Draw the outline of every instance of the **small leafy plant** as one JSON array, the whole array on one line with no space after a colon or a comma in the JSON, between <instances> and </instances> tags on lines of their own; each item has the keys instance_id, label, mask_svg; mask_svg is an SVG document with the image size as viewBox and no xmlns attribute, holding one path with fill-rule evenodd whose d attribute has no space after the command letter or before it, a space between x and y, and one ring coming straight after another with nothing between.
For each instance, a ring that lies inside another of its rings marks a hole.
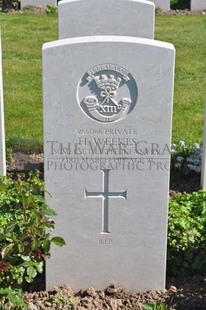
<instances>
[{"instance_id":1,"label":"small leafy plant","mask_svg":"<svg viewBox=\"0 0 206 310\"><path fill-rule=\"evenodd\" d=\"M20 289L16 289L9 287L7 288L1 288L0 291L0 310L6 310L27 309L27 305L23 299L22 294L22 290Z\"/></svg>"},{"instance_id":2,"label":"small leafy plant","mask_svg":"<svg viewBox=\"0 0 206 310\"><path fill-rule=\"evenodd\" d=\"M175 310L170 307L166 306L166 304L160 301L158 301L154 304L145 304L143 305L144 309L145 310Z\"/></svg>"},{"instance_id":3,"label":"small leafy plant","mask_svg":"<svg viewBox=\"0 0 206 310\"><path fill-rule=\"evenodd\" d=\"M11 147L6 147L6 161L7 163L11 163L13 158L13 152Z\"/></svg>"},{"instance_id":4,"label":"small leafy plant","mask_svg":"<svg viewBox=\"0 0 206 310\"><path fill-rule=\"evenodd\" d=\"M167 267L169 275L187 274L188 272L191 274L198 273L200 274L206 272L206 233L205 235L206 227L206 191L201 190L190 194L178 194L170 200L169 211L168 238L168 260Z\"/></svg>"},{"instance_id":5,"label":"small leafy plant","mask_svg":"<svg viewBox=\"0 0 206 310\"><path fill-rule=\"evenodd\" d=\"M46 9L46 13L49 14L53 14L57 12L57 6L53 6L47 5Z\"/></svg>"},{"instance_id":6,"label":"small leafy plant","mask_svg":"<svg viewBox=\"0 0 206 310\"><path fill-rule=\"evenodd\" d=\"M21 297L21 286L23 282L31 283L38 273L42 273L45 259L50 257L50 247L51 243L61 246L65 244L64 240L60 237L52 237L49 231L54 229L54 221L49 218L57 214L45 204L43 183L37 174L30 174L29 179L25 181L20 175L17 180L13 180L11 176L0 178L0 288L0 300L1 304L9 303L13 304L13 309L15 309L14 304L17 303L20 308L23 301ZM13 298L17 295L17 299Z\"/></svg>"},{"instance_id":7,"label":"small leafy plant","mask_svg":"<svg viewBox=\"0 0 206 310\"><path fill-rule=\"evenodd\" d=\"M57 293L51 298L52 304L55 304L59 310L63 309L67 309L67 307L72 306L70 305L74 302L73 301L72 297L67 294L62 290L57 290Z\"/></svg>"}]
</instances>

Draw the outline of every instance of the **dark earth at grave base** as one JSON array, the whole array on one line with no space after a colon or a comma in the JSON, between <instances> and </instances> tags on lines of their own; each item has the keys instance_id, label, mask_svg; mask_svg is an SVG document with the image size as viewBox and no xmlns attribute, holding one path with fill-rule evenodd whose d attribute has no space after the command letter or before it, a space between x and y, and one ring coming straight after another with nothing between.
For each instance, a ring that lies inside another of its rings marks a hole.
<instances>
[{"instance_id":1,"label":"dark earth at grave base","mask_svg":"<svg viewBox=\"0 0 206 310\"><path fill-rule=\"evenodd\" d=\"M133 292L129 292L118 286L113 284L101 291L96 291L95 288L90 288L77 292L73 292L71 288L66 284L62 287L57 287L52 291L49 292L45 291L45 279L43 274L38 276L33 283L25 286L26 292L24 296L29 305L30 310L38 310L54 309L59 310L63 309L78 310L96 310L105 309L118 310L122 309L129 310L143 310L143 303L154 303L158 300L165 302L174 309L179 310L202 310L206 309L206 275L191 276L172 278L168 278L165 292L155 291L149 291L145 293ZM12 155L12 160L7 167L7 171L18 173L27 173L32 170L38 169L43 173L43 154L27 154L18 152ZM171 196L178 192L192 192L200 189L200 175L193 174L183 177L173 170L171 174L170 193Z\"/></svg>"}]
</instances>

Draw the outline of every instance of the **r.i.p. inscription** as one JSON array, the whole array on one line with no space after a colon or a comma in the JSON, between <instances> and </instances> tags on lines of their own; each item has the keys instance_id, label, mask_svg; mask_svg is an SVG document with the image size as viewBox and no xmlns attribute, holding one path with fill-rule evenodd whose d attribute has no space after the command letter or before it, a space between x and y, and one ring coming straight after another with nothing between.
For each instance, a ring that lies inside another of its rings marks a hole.
<instances>
[{"instance_id":1,"label":"r.i.p. inscription","mask_svg":"<svg viewBox=\"0 0 206 310\"><path fill-rule=\"evenodd\" d=\"M140 38L116 36L94 36L61 40L44 45L43 54L44 120L45 146L45 188L51 194L47 196L47 202L51 208L55 209L58 215L55 220L55 234L65 238L66 246L61 248L52 248L51 257L47 265L47 288L68 283L74 290L85 289L92 286L98 289L103 289L112 283L116 283L129 290L144 291L151 289L163 290L165 286L165 276L168 191L169 187L169 169L150 169L150 152L141 152L141 157L137 150L156 144L161 151L166 144L170 145L174 65L174 47L170 44ZM153 161L162 163L162 154L155 152ZM164 157L164 162L169 162L169 152ZM66 156L62 154L64 147L68 148ZM53 151L60 145L60 152ZM61 160L68 156L67 163ZM56 165L47 165L48 160ZM80 127L83 131L79 132Z\"/></svg>"}]
</instances>

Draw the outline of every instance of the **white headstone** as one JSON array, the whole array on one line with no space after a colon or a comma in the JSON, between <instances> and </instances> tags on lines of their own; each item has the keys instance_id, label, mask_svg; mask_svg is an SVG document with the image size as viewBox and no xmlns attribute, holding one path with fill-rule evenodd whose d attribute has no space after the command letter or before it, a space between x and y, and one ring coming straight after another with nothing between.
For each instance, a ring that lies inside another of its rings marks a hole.
<instances>
[{"instance_id":1,"label":"white headstone","mask_svg":"<svg viewBox=\"0 0 206 310\"><path fill-rule=\"evenodd\" d=\"M163 11L169 11L170 9L170 0L152 0L150 1L154 2L155 6L155 8L159 8L158 7Z\"/></svg>"},{"instance_id":2,"label":"white headstone","mask_svg":"<svg viewBox=\"0 0 206 310\"><path fill-rule=\"evenodd\" d=\"M206 0L191 0L190 4L190 8L192 11L195 10L206 10Z\"/></svg>"},{"instance_id":3,"label":"white headstone","mask_svg":"<svg viewBox=\"0 0 206 310\"><path fill-rule=\"evenodd\" d=\"M155 12L153 3L148 1L140 0L65 0L59 2L58 7L59 35L60 39L75 37L97 35L118 35L140 37L152 39L154 38L154 16Z\"/></svg>"},{"instance_id":4,"label":"white headstone","mask_svg":"<svg viewBox=\"0 0 206 310\"><path fill-rule=\"evenodd\" d=\"M21 0L21 9L24 9L26 7L31 6L45 8L48 6L46 5L53 6L57 6L57 0Z\"/></svg>"},{"instance_id":5,"label":"white headstone","mask_svg":"<svg viewBox=\"0 0 206 310\"><path fill-rule=\"evenodd\" d=\"M204 122L204 126L203 141L203 145L202 158L201 175L201 185L200 183L201 188L205 190L206 188L206 100L205 102L205 109Z\"/></svg>"},{"instance_id":6,"label":"white headstone","mask_svg":"<svg viewBox=\"0 0 206 310\"><path fill-rule=\"evenodd\" d=\"M174 45L146 39L116 36L96 36L61 40L45 44L43 48L43 80L44 124L45 188L51 195L47 195L47 203L57 211L55 234L64 237L67 246L60 248L53 248L47 266L47 288L51 289L54 285L69 284L76 290L93 286L97 289L102 289L112 283L117 283L127 289L143 291L150 289L165 289L168 199L169 195L169 175L171 122L174 70Z\"/></svg>"},{"instance_id":7,"label":"white headstone","mask_svg":"<svg viewBox=\"0 0 206 310\"><path fill-rule=\"evenodd\" d=\"M4 114L4 110L3 93L3 83L2 64L2 57L1 38L1 33L0 35L0 175L6 175L6 162L5 143L5 133Z\"/></svg>"}]
</instances>

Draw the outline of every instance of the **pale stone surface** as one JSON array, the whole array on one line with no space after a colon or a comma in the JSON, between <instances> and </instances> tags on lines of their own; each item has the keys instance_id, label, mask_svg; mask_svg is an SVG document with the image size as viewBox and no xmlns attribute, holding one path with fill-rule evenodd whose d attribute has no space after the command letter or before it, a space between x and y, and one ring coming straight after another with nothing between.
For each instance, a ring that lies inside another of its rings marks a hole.
<instances>
[{"instance_id":1,"label":"pale stone surface","mask_svg":"<svg viewBox=\"0 0 206 310\"><path fill-rule=\"evenodd\" d=\"M152 0L150 1L154 2L155 6L155 8L159 8L157 7L161 8L162 11L169 11L170 9L170 0Z\"/></svg>"},{"instance_id":2,"label":"pale stone surface","mask_svg":"<svg viewBox=\"0 0 206 310\"><path fill-rule=\"evenodd\" d=\"M204 123L204 127L203 140L203 144L202 159L201 176L201 188L205 190L206 188L206 101L205 103L205 108Z\"/></svg>"},{"instance_id":3,"label":"pale stone surface","mask_svg":"<svg viewBox=\"0 0 206 310\"><path fill-rule=\"evenodd\" d=\"M0 175L6 175L6 164L5 145L5 133L4 114L4 110L3 93L3 83L2 64L2 57L1 38L1 34L0 36Z\"/></svg>"},{"instance_id":4,"label":"pale stone surface","mask_svg":"<svg viewBox=\"0 0 206 310\"><path fill-rule=\"evenodd\" d=\"M50 194L46 197L48 205L57 211L55 235L60 235L66 240L66 246L60 248L54 246L51 251L51 258L47 264L47 290L55 285L68 284L75 290L92 286L100 290L112 283L116 283L127 289L143 291L150 289L165 289L167 224L169 177L171 122L174 69L174 47L170 44L146 39L116 36L97 36L61 40L45 44L43 48L43 72L45 187Z\"/></svg>"},{"instance_id":5,"label":"pale stone surface","mask_svg":"<svg viewBox=\"0 0 206 310\"><path fill-rule=\"evenodd\" d=\"M59 35L60 39L75 37L95 35L118 35L140 37L152 39L154 38L154 5L151 1L137 0L65 0L59 2L58 7Z\"/></svg>"},{"instance_id":6,"label":"pale stone surface","mask_svg":"<svg viewBox=\"0 0 206 310\"><path fill-rule=\"evenodd\" d=\"M57 0L21 0L21 9L26 8L24 7L31 6L45 8L48 6L46 5L55 6L57 5Z\"/></svg>"},{"instance_id":7,"label":"pale stone surface","mask_svg":"<svg viewBox=\"0 0 206 310\"><path fill-rule=\"evenodd\" d=\"M205 10L206 8L206 0L191 0L190 5L190 9L193 10Z\"/></svg>"}]
</instances>

